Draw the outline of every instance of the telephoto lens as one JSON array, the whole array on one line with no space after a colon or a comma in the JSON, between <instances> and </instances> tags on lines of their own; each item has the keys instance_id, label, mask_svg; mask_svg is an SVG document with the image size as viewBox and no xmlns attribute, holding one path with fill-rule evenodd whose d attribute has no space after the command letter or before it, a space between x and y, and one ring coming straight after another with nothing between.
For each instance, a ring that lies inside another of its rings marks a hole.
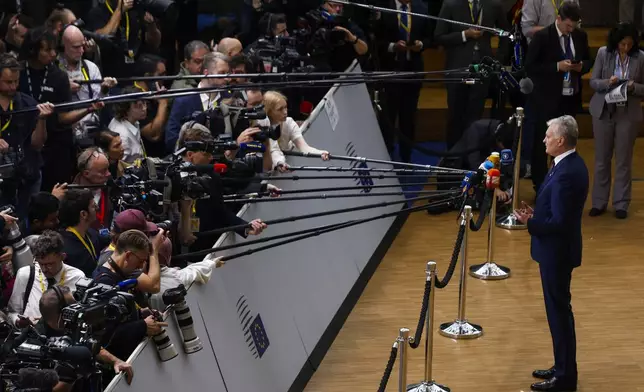
<instances>
[{"instance_id":1,"label":"telephoto lens","mask_svg":"<svg viewBox=\"0 0 644 392\"><path fill-rule=\"evenodd\" d=\"M194 325L190 309L185 300L185 295L188 293L183 285L180 285L176 288L166 290L162 296L163 300L166 305L174 305L174 314L180 329L181 334L184 341L184 349L187 354L195 353L204 348L194 329Z\"/></svg>"},{"instance_id":2,"label":"telephoto lens","mask_svg":"<svg viewBox=\"0 0 644 392\"><path fill-rule=\"evenodd\" d=\"M164 327L161 332L153 337L153 340L155 344L161 361L164 362L168 361L178 356L178 354L170 338L167 333Z\"/></svg>"}]
</instances>

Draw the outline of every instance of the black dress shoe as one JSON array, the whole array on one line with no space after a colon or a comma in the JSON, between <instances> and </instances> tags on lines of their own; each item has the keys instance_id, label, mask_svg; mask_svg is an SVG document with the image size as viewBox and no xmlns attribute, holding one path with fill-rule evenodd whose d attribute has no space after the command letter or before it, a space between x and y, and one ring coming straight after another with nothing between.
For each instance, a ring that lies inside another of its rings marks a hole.
<instances>
[{"instance_id":1,"label":"black dress shoe","mask_svg":"<svg viewBox=\"0 0 644 392\"><path fill-rule=\"evenodd\" d=\"M628 214L626 210L616 210L615 213L615 217L618 219L626 219Z\"/></svg>"},{"instance_id":2,"label":"black dress shoe","mask_svg":"<svg viewBox=\"0 0 644 392\"><path fill-rule=\"evenodd\" d=\"M592 217L594 217L602 215L607 210L604 208L600 209L598 208L594 208L593 206L589 212L589 216Z\"/></svg>"},{"instance_id":3,"label":"black dress shoe","mask_svg":"<svg viewBox=\"0 0 644 392\"><path fill-rule=\"evenodd\" d=\"M553 377L549 379L541 382L532 384L531 387L532 391L562 392L574 392L577 390L576 383L564 382L556 377Z\"/></svg>"},{"instance_id":4,"label":"black dress shoe","mask_svg":"<svg viewBox=\"0 0 644 392\"><path fill-rule=\"evenodd\" d=\"M549 369L545 370L537 370L533 371L532 375L534 378L543 379L547 380L555 376L555 368L554 366Z\"/></svg>"}]
</instances>

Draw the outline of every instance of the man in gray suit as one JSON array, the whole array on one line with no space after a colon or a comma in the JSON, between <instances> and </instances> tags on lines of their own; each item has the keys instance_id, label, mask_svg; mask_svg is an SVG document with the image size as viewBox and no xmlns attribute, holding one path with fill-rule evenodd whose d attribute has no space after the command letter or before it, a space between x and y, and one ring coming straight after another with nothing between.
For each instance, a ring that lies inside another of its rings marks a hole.
<instances>
[{"instance_id":1,"label":"man in gray suit","mask_svg":"<svg viewBox=\"0 0 644 392\"><path fill-rule=\"evenodd\" d=\"M480 63L485 57L494 57L491 42L492 34L473 28L468 28L456 24L438 21L435 31L436 43L444 47L446 51L446 69L452 69L465 68L472 64ZM489 80L484 83L472 86L461 84L447 84L448 116L446 137L448 149L452 147L461 137L465 129L473 122L481 118L484 110L485 101L489 87ZM499 0L445 0L439 14L440 18L489 27L495 27L505 30L509 30L509 25ZM499 53L503 54L507 52L500 43ZM501 43L507 46L507 39L502 39Z\"/></svg>"}]
</instances>

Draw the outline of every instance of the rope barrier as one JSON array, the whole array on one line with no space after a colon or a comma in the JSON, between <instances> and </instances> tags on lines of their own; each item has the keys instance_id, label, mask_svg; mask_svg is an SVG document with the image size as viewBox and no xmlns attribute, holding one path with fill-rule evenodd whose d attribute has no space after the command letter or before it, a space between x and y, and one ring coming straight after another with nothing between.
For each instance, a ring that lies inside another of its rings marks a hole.
<instances>
[{"instance_id":1,"label":"rope barrier","mask_svg":"<svg viewBox=\"0 0 644 392\"><path fill-rule=\"evenodd\" d=\"M398 341L394 342L394 343L390 352L390 355L383 375L377 392L385 392L388 383L397 357L398 347Z\"/></svg>"},{"instance_id":2,"label":"rope barrier","mask_svg":"<svg viewBox=\"0 0 644 392\"><path fill-rule=\"evenodd\" d=\"M457 237L450 264L443 279L441 280L437 280L435 284L436 288L442 289L446 287L450 281L453 275L457 263L464 237L467 226L464 224L459 225L459 231Z\"/></svg>"},{"instance_id":3,"label":"rope barrier","mask_svg":"<svg viewBox=\"0 0 644 392\"><path fill-rule=\"evenodd\" d=\"M410 343L410 347L413 349L417 349L420 345L421 340L426 318L427 316L427 312L432 283L431 280L426 280L423 298L419 319L413 340ZM427 331L427 333L431 333L431 331Z\"/></svg>"}]
</instances>

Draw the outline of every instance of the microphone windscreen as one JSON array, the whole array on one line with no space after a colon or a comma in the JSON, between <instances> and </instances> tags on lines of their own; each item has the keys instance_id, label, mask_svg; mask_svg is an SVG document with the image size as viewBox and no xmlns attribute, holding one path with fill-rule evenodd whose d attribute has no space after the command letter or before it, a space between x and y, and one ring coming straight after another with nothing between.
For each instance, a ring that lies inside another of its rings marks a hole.
<instances>
[{"instance_id":1,"label":"microphone windscreen","mask_svg":"<svg viewBox=\"0 0 644 392\"><path fill-rule=\"evenodd\" d=\"M501 164L504 165L508 165L512 164L514 160L513 158L513 154L511 149L505 149L501 151Z\"/></svg>"},{"instance_id":2,"label":"microphone windscreen","mask_svg":"<svg viewBox=\"0 0 644 392\"><path fill-rule=\"evenodd\" d=\"M221 174L226 173L228 169L228 167L226 164L220 163L215 163L214 166L214 172Z\"/></svg>"},{"instance_id":3,"label":"microphone windscreen","mask_svg":"<svg viewBox=\"0 0 644 392\"><path fill-rule=\"evenodd\" d=\"M531 94L534 88L534 86L533 81L529 78L524 78L519 81L519 84L521 93L525 94L526 95Z\"/></svg>"}]
</instances>

